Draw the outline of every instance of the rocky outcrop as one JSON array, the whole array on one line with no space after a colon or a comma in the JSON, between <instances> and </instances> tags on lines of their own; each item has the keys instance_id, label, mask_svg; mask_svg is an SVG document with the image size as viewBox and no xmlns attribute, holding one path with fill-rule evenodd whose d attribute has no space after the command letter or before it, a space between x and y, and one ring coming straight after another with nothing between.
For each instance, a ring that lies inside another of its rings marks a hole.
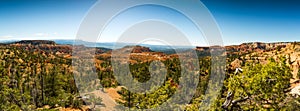
<instances>
[{"instance_id":1,"label":"rocky outcrop","mask_svg":"<svg viewBox=\"0 0 300 111\"><path fill-rule=\"evenodd\" d=\"M238 59L235 59L234 61L230 63L231 69L233 70L237 68L241 68L242 66L243 61Z\"/></svg>"},{"instance_id":2,"label":"rocky outcrop","mask_svg":"<svg viewBox=\"0 0 300 111\"><path fill-rule=\"evenodd\" d=\"M147 47L136 45L138 46L126 46L120 49L115 49L123 52L126 52L131 51L131 53L137 53L150 52L154 52L148 47Z\"/></svg>"},{"instance_id":3,"label":"rocky outcrop","mask_svg":"<svg viewBox=\"0 0 300 111\"><path fill-rule=\"evenodd\" d=\"M132 51L132 53L136 53L149 52L153 52L149 47L137 46L135 46Z\"/></svg>"},{"instance_id":4,"label":"rocky outcrop","mask_svg":"<svg viewBox=\"0 0 300 111\"><path fill-rule=\"evenodd\" d=\"M239 45L235 45L225 46L225 48L227 52L227 54L240 54L252 52L262 52L276 50L282 50L280 49L287 47L285 46L290 45L293 43L287 42L270 43L254 42L250 42L252 43L244 43ZM209 49L215 49L215 46L209 47L202 46L204 47L197 46L196 49L198 51L207 52L211 50Z\"/></svg>"},{"instance_id":5,"label":"rocky outcrop","mask_svg":"<svg viewBox=\"0 0 300 111\"><path fill-rule=\"evenodd\" d=\"M274 50L282 50L280 49L287 47L285 46L292 44L290 43L266 43L258 42L254 42L252 43L244 43L240 45L238 45L226 46L226 51L229 53L233 53L237 52L240 53L255 52L253 51L258 52L262 52Z\"/></svg>"},{"instance_id":6,"label":"rocky outcrop","mask_svg":"<svg viewBox=\"0 0 300 111\"><path fill-rule=\"evenodd\" d=\"M198 46L197 45L196 50L201 51L206 51L210 49L209 47L202 47Z\"/></svg>"},{"instance_id":7,"label":"rocky outcrop","mask_svg":"<svg viewBox=\"0 0 300 111\"><path fill-rule=\"evenodd\" d=\"M300 53L298 52L293 52L293 54L291 54L289 58L290 60L289 59L290 64L289 62L291 68L293 72L291 73L293 73L293 77L295 78L299 78L298 79L300 78L296 76L298 76L298 72L300 67Z\"/></svg>"}]
</instances>

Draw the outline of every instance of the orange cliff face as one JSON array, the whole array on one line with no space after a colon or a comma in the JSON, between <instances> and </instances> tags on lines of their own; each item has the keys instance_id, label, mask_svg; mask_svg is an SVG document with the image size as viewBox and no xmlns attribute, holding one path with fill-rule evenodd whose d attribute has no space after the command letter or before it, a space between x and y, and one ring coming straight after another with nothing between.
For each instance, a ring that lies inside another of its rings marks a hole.
<instances>
[{"instance_id":1,"label":"orange cliff face","mask_svg":"<svg viewBox=\"0 0 300 111\"><path fill-rule=\"evenodd\" d=\"M226 50L229 51L236 51L247 52L251 51L249 52L254 51L264 51L275 50L277 48L283 48L290 44L291 43L266 43L258 42L255 42L251 43L244 43L240 45L238 45L226 46Z\"/></svg>"},{"instance_id":2,"label":"orange cliff face","mask_svg":"<svg viewBox=\"0 0 300 111\"><path fill-rule=\"evenodd\" d=\"M263 52L267 51L276 50L283 48L287 47L285 46L292 44L290 43L281 42L275 43L266 43L258 42L255 42L251 43L245 43L238 45L233 45L225 46L225 48L227 52L227 54L240 54L252 52ZM195 50L200 51L210 51L210 49L216 49L221 46L202 47L199 46L195 48L197 49Z\"/></svg>"},{"instance_id":3,"label":"orange cliff face","mask_svg":"<svg viewBox=\"0 0 300 111\"><path fill-rule=\"evenodd\" d=\"M300 85L299 78L298 74L300 66L300 43L293 43L247 43L235 46L227 46L227 50L245 52L247 52L246 54L242 55L241 56L230 63L232 69L234 69L241 66L242 63L253 62L255 63L266 64L269 58L273 58L274 60L279 61L280 61L281 56L286 58L286 64L291 68L291 72L293 76L293 78L291 81L293 87L296 86Z\"/></svg>"}]
</instances>

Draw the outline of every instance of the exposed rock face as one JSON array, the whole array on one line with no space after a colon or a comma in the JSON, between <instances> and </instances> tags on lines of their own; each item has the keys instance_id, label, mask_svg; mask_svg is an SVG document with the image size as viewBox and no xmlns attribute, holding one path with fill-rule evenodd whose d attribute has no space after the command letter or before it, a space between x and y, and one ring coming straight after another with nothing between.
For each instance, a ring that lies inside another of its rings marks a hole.
<instances>
[{"instance_id":1,"label":"exposed rock face","mask_svg":"<svg viewBox=\"0 0 300 111\"><path fill-rule=\"evenodd\" d=\"M254 52L261 52L273 50L279 50L286 47L288 45L292 43L264 43L258 42L254 42L252 43L244 43L240 45L226 46L226 50L230 52L237 52L241 53L250 52L256 51Z\"/></svg>"},{"instance_id":2,"label":"exposed rock face","mask_svg":"<svg viewBox=\"0 0 300 111\"><path fill-rule=\"evenodd\" d=\"M286 42L272 43L266 43L258 42L255 42L251 43L244 43L239 45L235 45L225 46L227 53L228 54L236 54L236 53L238 54L251 52L255 51L256 52L261 52L273 50L279 50L286 47L288 45L293 44L291 43ZM210 47L201 47L200 46L196 47L196 50L199 51L209 51L210 49Z\"/></svg>"},{"instance_id":3,"label":"exposed rock face","mask_svg":"<svg viewBox=\"0 0 300 111\"><path fill-rule=\"evenodd\" d=\"M247 43L235 46L227 46L226 48L229 54L242 54L240 58L239 59L235 59L234 61L230 63L230 69L232 70L236 68L241 67L242 62L252 62L262 64L268 63L267 62L270 57L279 62L281 57L285 57L286 59L286 64L290 67L293 78L290 80L291 86L290 88L293 89L289 93L295 96L296 97L300 97L300 93L299 88L300 90L300 79L298 75L299 70L300 66L300 43L299 43L293 42L295 43Z\"/></svg>"},{"instance_id":4,"label":"exposed rock face","mask_svg":"<svg viewBox=\"0 0 300 111\"><path fill-rule=\"evenodd\" d=\"M196 50L201 51L205 51L209 50L209 47L202 47L198 46L197 45Z\"/></svg>"},{"instance_id":5,"label":"exposed rock face","mask_svg":"<svg viewBox=\"0 0 300 111\"><path fill-rule=\"evenodd\" d=\"M293 87L290 93L291 95L295 97L299 97L300 95L300 86L296 86L294 89Z\"/></svg>"},{"instance_id":6,"label":"exposed rock face","mask_svg":"<svg viewBox=\"0 0 300 111\"><path fill-rule=\"evenodd\" d=\"M153 52L152 49L151 51L149 47L135 46L132 51L132 53L136 53L149 52Z\"/></svg>"},{"instance_id":7,"label":"exposed rock face","mask_svg":"<svg viewBox=\"0 0 300 111\"><path fill-rule=\"evenodd\" d=\"M260 63L264 63L268 60L267 59L271 57L277 60L281 57L286 57L287 59L286 63L291 67L293 76L296 80L300 64L300 51L297 51L298 48L300 48L300 44L294 43L254 43L252 44L246 43L250 45L250 48L262 48L260 49L264 51L254 51L248 54L243 57L241 57L245 59L245 61L255 61ZM235 62L234 60L233 64Z\"/></svg>"},{"instance_id":8,"label":"exposed rock face","mask_svg":"<svg viewBox=\"0 0 300 111\"><path fill-rule=\"evenodd\" d=\"M290 60L289 59L290 63L291 61L290 66L293 71L292 74L293 72L293 76L294 78L298 78L298 79L300 78L296 76L298 76L298 72L300 67L300 52L293 52L293 54L291 54L289 58Z\"/></svg>"},{"instance_id":9,"label":"exposed rock face","mask_svg":"<svg viewBox=\"0 0 300 111\"><path fill-rule=\"evenodd\" d=\"M139 45L135 46L126 46L120 49L116 49L124 52L125 50L125 52L130 51L132 52L130 53L138 53L149 52L153 52L149 47L137 46Z\"/></svg>"},{"instance_id":10,"label":"exposed rock face","mask_svg":"<svg viewBox=\"0 0 300 111\"><path fill-rule=\"evenodd\" d=\"M240 59L236 59L230 64L231 66L232 71L233 70L237 68L241 68L243 61L239 60Z\"/></svg>"}]
</instances>

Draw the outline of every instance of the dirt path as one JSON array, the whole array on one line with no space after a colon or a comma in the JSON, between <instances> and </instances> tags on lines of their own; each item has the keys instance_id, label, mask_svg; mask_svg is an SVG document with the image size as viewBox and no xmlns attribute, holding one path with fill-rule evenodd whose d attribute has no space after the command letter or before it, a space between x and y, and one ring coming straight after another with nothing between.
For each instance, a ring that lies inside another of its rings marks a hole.
<instances>
[{"instance_id":1,"label":"dirt path","mask_svg":"<svg viewBox=\"0 0 300 111\"><path fill-rule=\"evenodd\" d=\"M114 107L118 104L114 101L116 100L113 100L107 92L103 92L102 90L97 90L90 93L96 94L94 95L101 98L102 98L102 102L104 105L105 106L101 106L100 109L102 111L114 111L115 109Z\"/></svg>"},{"instance_id":2,"label":"dirt path","mask_svg":"<svg viewBox=\"0 0 300 111\"><path fill-rule=\"evenodd\" d=\"M117 104L115 100L119 99L120 97L120 95L116 92L122 88L120 87L116 87L118 88L106 88L105 87L104 92L101 90L97 90L90 93L96 94L94 95L101 98L102 98L102 103L106 106L101 106L100 109L102 111L113 111L116 109L114 108Z\"/></svg>"}]
</instances>

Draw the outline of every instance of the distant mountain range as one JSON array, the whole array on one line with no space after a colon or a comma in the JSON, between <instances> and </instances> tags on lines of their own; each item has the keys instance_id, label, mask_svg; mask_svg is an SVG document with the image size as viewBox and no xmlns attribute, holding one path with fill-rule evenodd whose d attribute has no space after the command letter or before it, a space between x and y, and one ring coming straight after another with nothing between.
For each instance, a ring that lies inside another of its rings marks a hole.
<instances>
[{"instance_id":1,"label":"distant mountain range","mask_svg":"<svg viewBox=\"0 0 300 111\"><path fill-rule=\"evenodd\" d=\"M174 46L160 45L142 44L129 43L125 43L117 42L119 43L113 42L106 42L102 43L94 42L89 42L81 40L45 40L48 41L53 41L57 44L66 45L83 45L87 47L99 47L111 49L117 49L122 48L126 46L133 46L138 45L148 47L152 50L155 51L160 52L171 53L175 53L175 48L178 51L184 51L189 49L193 49L197 47L195 46ZM21 41L24 42L24 40L0 40L0 43L17 43ZM29 39L28 41L30 41Z\"/></svg>"},{"instance_id":2,"label":"distant mountain range","mask_svg":"<svg viewBox=\"0 0 300 111\"><path fill-rule=\"evenodd\" d=\"M5 44L15 43L26 44L30 43L31 44L51 44L72 45L83 45L87 47L92 47L103 48L108 50L113 49L118 49L122 48L126 46L134 46L138 45L140 46L149 47L152 51L159 52L163 52L167 54L173 54L177 52L184 52L188 51L192 49L197 49L198 51L202 51L209 52L209 51L211 47L189 46L173 46L161 45L141 44L130 43L110 42L101 43L93 42L89 42L81 40L4 40L0 41L0 43ZM270 43L254 42L250 42L248 43L244 43L239 45L235 45L225 46L227 52L238 53L253 51L259 51L263 50L267 51L268 50L272 50L276 48L280 48L284 47L288 44L292 43L294 42L282 42Z\"/></svg>"}]
</instances>

